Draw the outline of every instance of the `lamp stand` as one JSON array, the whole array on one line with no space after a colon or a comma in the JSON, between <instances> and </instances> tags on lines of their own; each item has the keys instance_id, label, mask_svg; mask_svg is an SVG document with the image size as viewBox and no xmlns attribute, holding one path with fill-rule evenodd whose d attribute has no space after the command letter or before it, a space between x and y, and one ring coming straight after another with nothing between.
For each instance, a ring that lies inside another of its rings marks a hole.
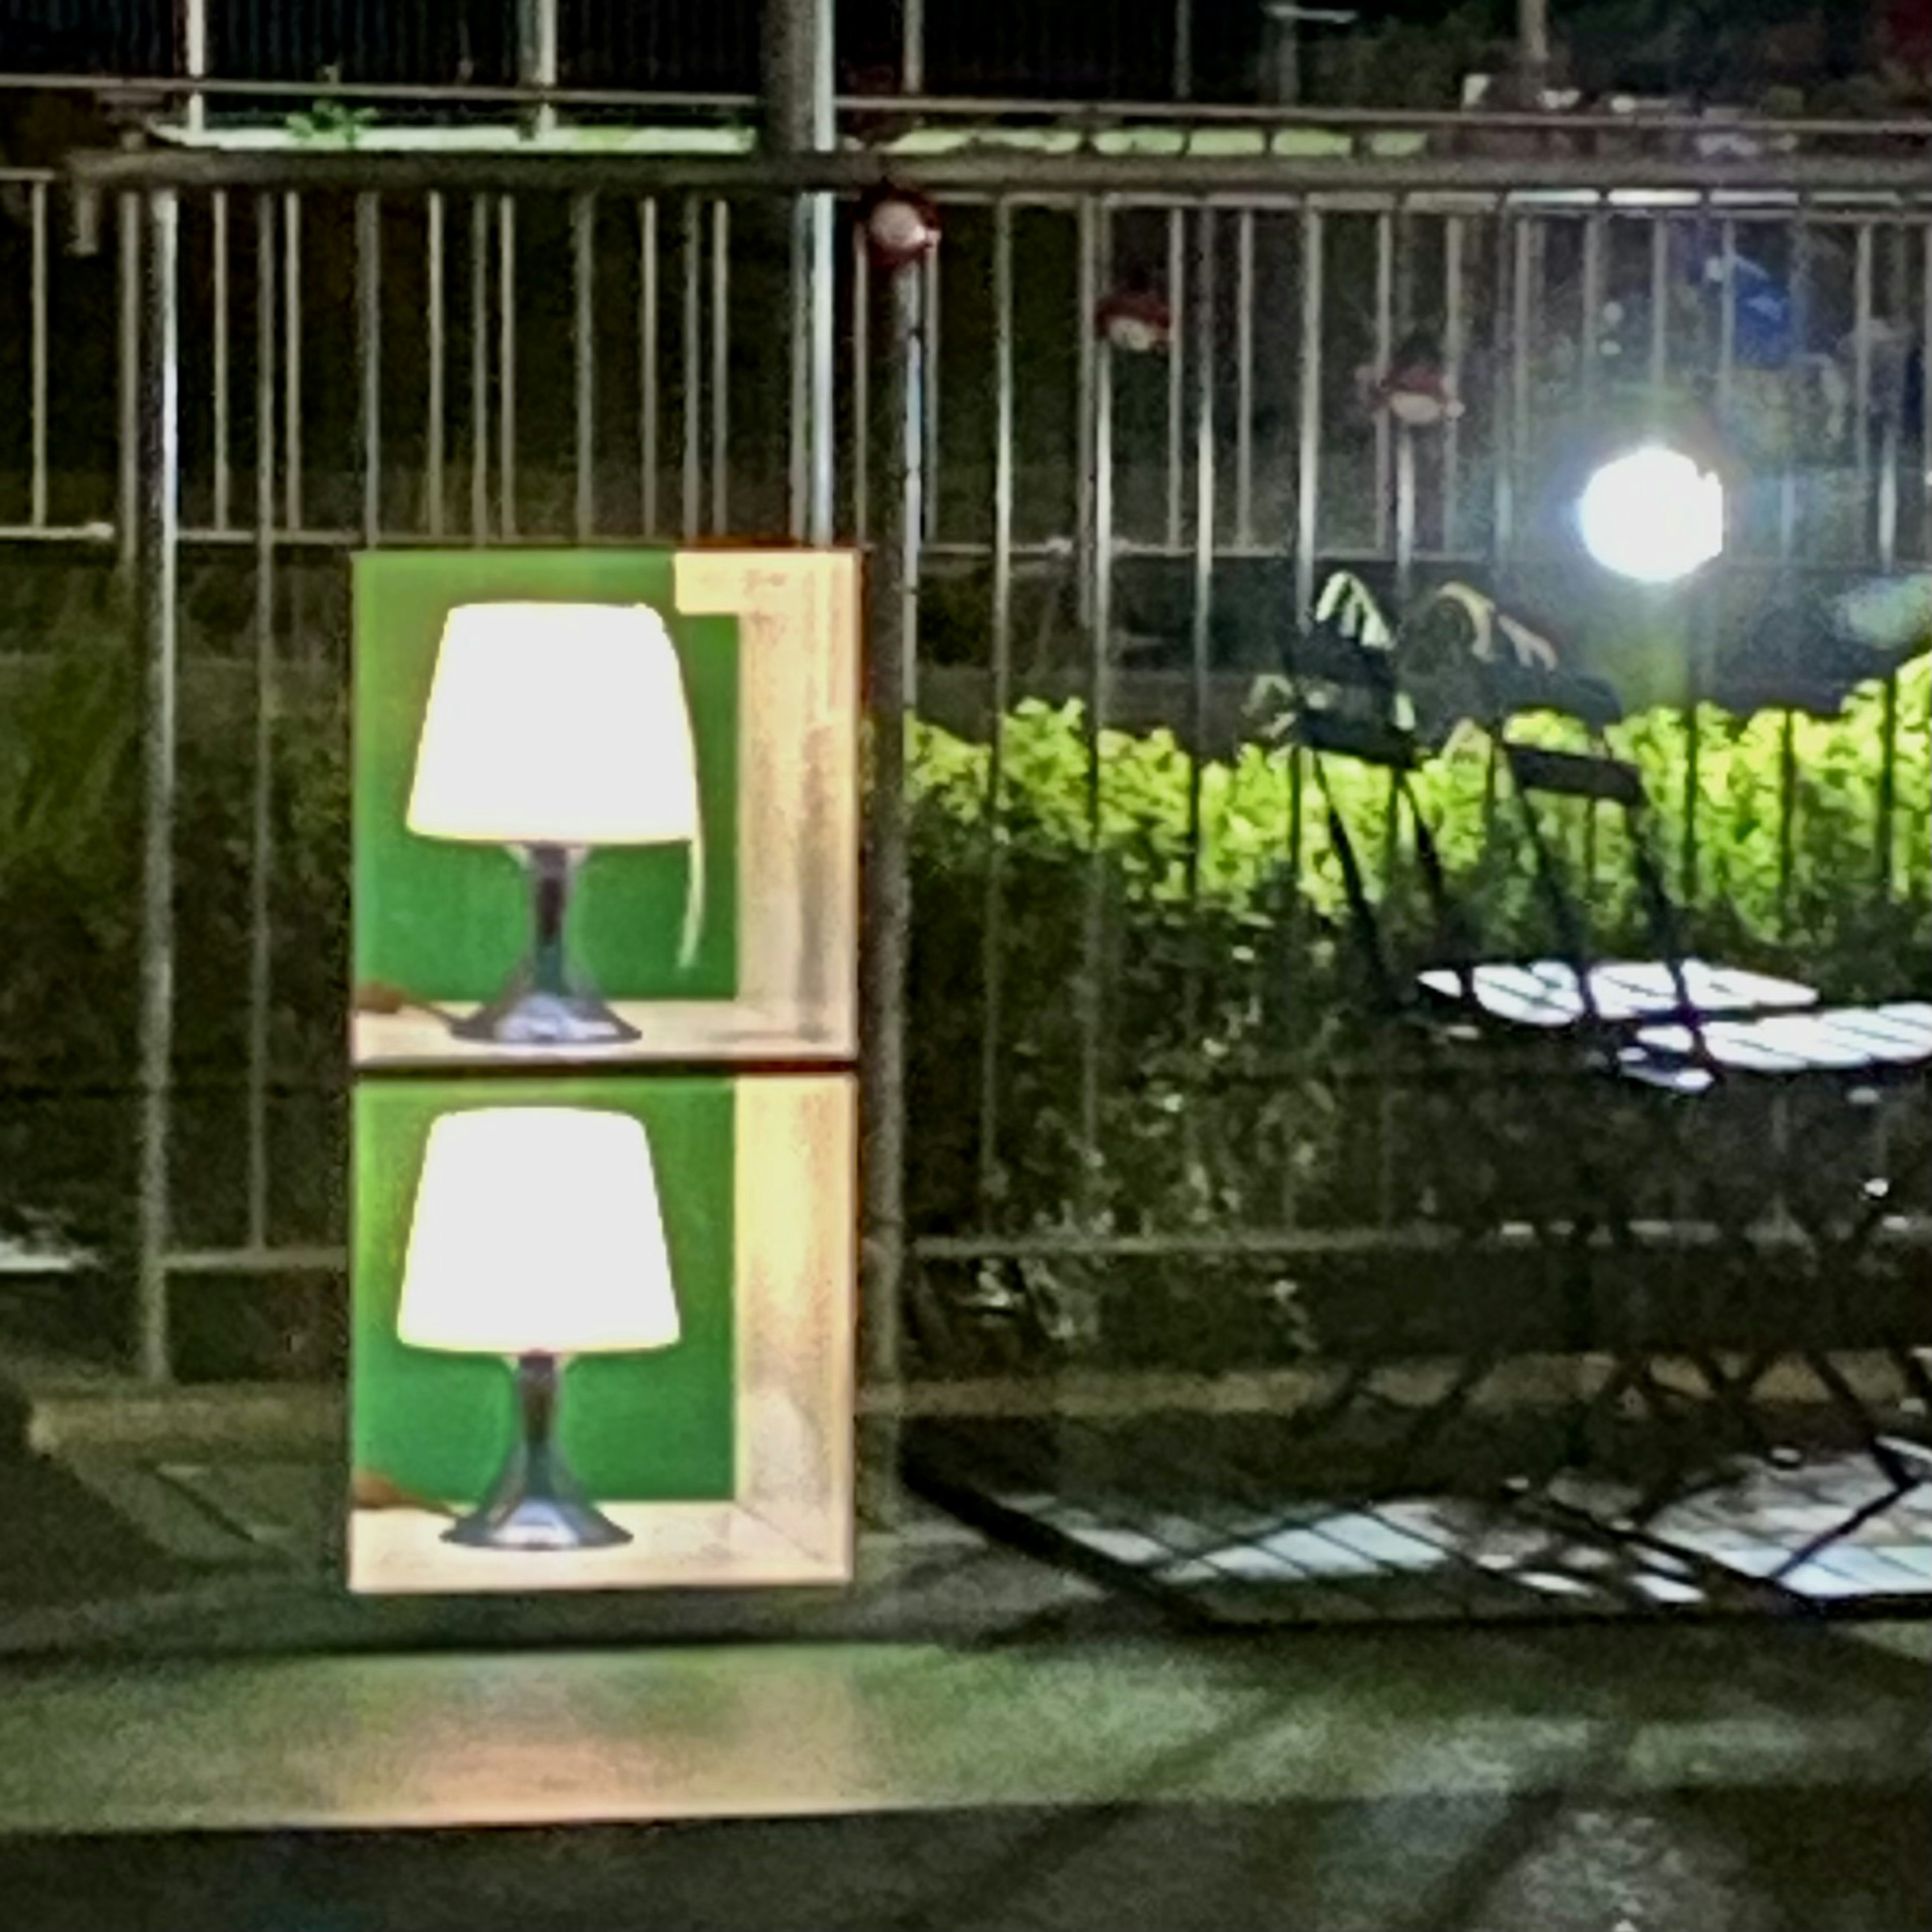
<instances>
[{"instance_id":1,"label":"lamp stand","mask_svg":"<svg viewBox=\"0 0 1932 1932\"><path fill-rule=\"evenodd\" d=\"M571 972L566 956L565 929L572 879L584 856L583 850L550 844L533 844L517 848L530 876L533 937L529 956L508 986L496 998L467 1018L452 1023L452 1031L458 1038L501 1045L538 1046L606 1045L634 1040L639 1035Z\"/></svg>"},{"instance_id":2,"label":"lamp stand","mask_svg":"<svg viewBox=\"0 0 1932 1932\"><path fill-rule=\"evenodd\" d=\"M443 1533L442 1540L464 1546L533 1552L573 1550L622 1545L632 1540L631 1535L602 1514L583 1490L564 1455L556 1430L564 1364L554 1354L528 1353L516 1360L518 1437L485 1501Z\"/></svg>"}]
</instances>

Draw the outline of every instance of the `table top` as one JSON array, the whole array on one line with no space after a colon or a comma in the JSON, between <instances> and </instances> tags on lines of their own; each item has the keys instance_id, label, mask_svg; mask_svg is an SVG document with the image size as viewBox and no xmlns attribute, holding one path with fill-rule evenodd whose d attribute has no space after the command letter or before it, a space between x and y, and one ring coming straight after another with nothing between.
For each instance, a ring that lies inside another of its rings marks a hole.
<instances>
[{"instance_id":1,"label":"table top","mask_svg":"<svg viewBox=\"0 0 1932 1932\"><path fill-rule=\"evenodd\" d=\"M1702 1058L1728 1070L1773 1075L1789 1075L1812 1072L1848 1072L1912 1066L1932 1060L1932 1002L1903 1002L1870 1007L1848 1007L1712 1022L1696 1030L1678 1024L1645 1028L1635 1037L1641 1052L1672 1057L1699 1056L1698 1034L1702 1035Z\"/></svg>"},{"instance_id":2,"label":"table top","mask_svg":"<svg viewBox=\"0 0 1932 1932\"><path fill-rule=\"evenodd\" d=\"M1492 962L1476 964L1468 970L1469 993L1484 1012L1508 1024L1550 1030L1577 1025L1592 1012L1602 1022L1624 1024L1678 1016L1685 995L1697 1015L1746 1016L1815 1006L1819 994L1804 983L1692 958L1673 966L1664 961L1612 961L1587 968L1590 1002L1586 1006L1575 969L1566 962L1546 958L1525 962ZM1443 998L1460 1001L1466 997L1462 975L1457 969L1434 968L1418 976L1424 988Z\"/></svg>"}]
</instances>

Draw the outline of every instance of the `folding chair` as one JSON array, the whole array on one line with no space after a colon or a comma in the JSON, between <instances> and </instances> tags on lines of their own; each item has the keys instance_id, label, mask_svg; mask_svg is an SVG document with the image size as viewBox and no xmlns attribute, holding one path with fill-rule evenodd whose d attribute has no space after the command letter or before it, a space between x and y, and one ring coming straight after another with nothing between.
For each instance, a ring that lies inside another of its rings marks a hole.
<instances>
[{"instance_id":1,"label":"folding chair","mask_svg":"<svg viewBox=\"0 0 1932 1932\"><path fill-rule=\"evenodd\" d=\"M1932 1004L1915 1000L1826 1009L1808 985L1690 954L1650 836L1650 807L1640 772L1613 752L1606 733L1622 715L1613 692L1560 672L1534 634L1462 586L1438 593L1398 631L1356 580L1346 578L1325 585L1312 626L1284 653L1292 712L1286 734L1310 754L1350 914L1376 992L1389 1009L1425 1022L1435 1036L1542 1048L1512 1063L1515 1078L1582 1068L1680 1104L1665 1118L1681 1192L1722 1198L1724 1186L1700 1188L1698 1148L1722 1118L1768 1122L1757 1186L1717 1220L1725 1274L1762 1265L1758 1235L1766 1218L1786 1222L1810 1149L1789 1126L1800 1096L1831 1126L1902 1085L1921 1100L1932 1052ZM1550 958L1483 957L1466 911L1456 902L1413 779L1419 768L1465 722L1488 731L1558 946ZM1408 820L1431 919L1432 959L1408 976L1394 964L1359 851L1326 767L1342 758L1389 772L1389 810ZM1549 801L1566 797L1621 814L1651 947L1648 958L1604 960L1595 956L1588 910L1567 878L1545 815ZM1706 1348L1684 1350L1725 1410L1750 1430L1750 1396L1772 1361L1799 1354L1892 1481L1904 1488L1922 1477L1891 1450L1823 1347L1775 1348L1733 1377ZM1874 1171L1846 1199L1816 1199L1798 1229L1820 1268L1857 1256L1897 1207L1893 1174ZM1588 1158L1594 1123L1564 1138L1586 1148L1575 1190L1578 1216L1615 1248L1632 1242L1637 1204L1612 1160ZM1652 1407L1662 1399L1644 1354L1626 1354L1584 1419L1588 1424L1634 1394ZM1526 710L1558 710L1582 727L1588 749L1559 752L1526 740L1516 722ZM1932 1394L1916 1354L1902 1344L1891 1352L1921 1398ZM1740 1150L1736 1135L1702 1165L1719 1183Z\"/></svg>"}]
</instances>

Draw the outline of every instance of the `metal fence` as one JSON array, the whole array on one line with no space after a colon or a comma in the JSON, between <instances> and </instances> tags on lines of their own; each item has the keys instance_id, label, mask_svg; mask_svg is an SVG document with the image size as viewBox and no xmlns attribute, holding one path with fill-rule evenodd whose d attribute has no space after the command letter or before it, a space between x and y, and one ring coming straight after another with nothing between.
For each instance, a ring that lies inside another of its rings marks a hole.
<instances>
[{"instance_id":1,"label":"metal fence","mask_svg":"<svg viewBox=\"0 0 1932 1932\"><path fill-rule=\"evenodd\" d=\"M1124 924L1107 826L1122 812L1114 728L1168 726L1182 742L1183 897L1210 897L1208 773L1238 752L1242 702L1334 565L1357 568L1397 600L1446 576L1478 578L1594 639L1562 509L1573 458L1606 424L1702 408L1760 422L1756 479L1736 509L1732 552L1696 602L1670 697L1695 700L1779 597L1932 554L1925 357L1932 335L1932 171L1915 162L1114 160L936 161L916 172L942 212L944 247L885 288L852 227L816 294L797 208L850 206L878 167L861 160L726 163L343 155L97 157L84 180L118 208L94 257L63 249L62 183L20 175L0 385L25 400L0 435L0 536L20 555L54 545L139 566L147 699L134 1352L152 1378L175 1372L170 1310L184 1280L326 1274L342 1264L327 1205L291 1228L278 1213L278 1108L304 1086L327 1116L332 1069L292 1064L277 1018L284 941L277 747L295 713L342 678L334 565L352 549L399 544L602 543L806 533L822 521L872 554L875 705L935 716L986 748L971 825L976 960L958 986L971 1016L944 1108L923 1096L920 1144L958 1142L966 1183L937 1203L905 1199L907 1082L920 1080L921 1036L905 1033L909 796L893 758L873 800L869 1066L872 1373L882 1389L936 1366L969 1304L1045 1292L1054 1267L1264 1274L1364 1260L1398 1276L1432 1252L1387 1098L1368 1112L1377 1139L1340 1156L1374 1177L1312 1206L1296 1117L1308 1066L1394 1092L1385 1055L1308 1046L1261 1112L1217 1116L1206 1081L1150 1095L1121 971L1146 933ZM226 662L247 724L232 741L246 766L240 1078L214 1102L186 1092L177 927L182 896L214 888L177 873L178 734L198 663ZM1012 845L1018 702L1079 698L1063 946L1043 964L1016 896L1038 885ZM1928 801L1901 789L1898 706L1888 704L1858 903L1886 904L1922 868ZM1432 335L1464 411L1425 440L1363 400L1418 329ZM1176 1185L1153 1202L1102 1201L1114 1096L1132 1089L1135 1108L1177 1115L1160 1153ZM1202 1144L1246 1121L1242 1201L1178 1209ZM1165 348L1136 353L1096 322L1120 291L1156 297L1171 324ZM1292 898L1317 831L1298 757L1280 873ZM1029 1009L1050 1003L1070 1024L1046 1075L1013 1056ZM1805 790L1788 706L1775 805L1788 862ZM206 1161L239 1180L183 1238L184 1178ZM1015 1198L1012 1175L1030 1163L1061 1174L1059 1221ZM1664 1211L1646 1238L1696 1262L1711 1223ZM1687 886L1710 860L1691 783L1676 856ZM1235 932L1260 1006L1280 957ZM239 590L212 620L197 588L224 570ZM944 1304L923 1346L897 1317ZM1204 982L1192 965L1171 982L1187 1005Z\"/></svg>"},{"instance_id":2,"label":"metal fence","mask_svg":"<svg viewBox=\"0 0 1932 1932\"><path fill-rule=\"evenodd\" d=\"M436 87L542 80L580 88L625 88L674 94L754 94L760 85L763 0L661 0L619 8L576 0L441 0L375 8L338 0L264 6L256 0L9 0L0 10L0 71L313 83L328 74L343 81ZM1087 95L1099 99L1253 98L1264 15L1258 3L1201 6L1190 0L1099 10L1070 0L962 5L950 0L842 0L837 9L842 60L849 77L868 93Z\"/></svg>"}]
</instances>

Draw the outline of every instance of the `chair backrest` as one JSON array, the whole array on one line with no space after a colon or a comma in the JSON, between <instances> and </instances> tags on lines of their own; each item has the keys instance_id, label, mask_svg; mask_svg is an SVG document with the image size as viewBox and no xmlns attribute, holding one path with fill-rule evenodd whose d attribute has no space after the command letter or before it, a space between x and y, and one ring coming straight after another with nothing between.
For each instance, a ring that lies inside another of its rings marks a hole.
<instances>
[{"instance_id":1,"label":"chair backrest","mask_svg":"<svg viewBox=\"0 0 1932 1932\"><path fill-rule=\"evenodd\" d=\"M1652 946L1670 975L1682 1014L1694 1028L1697 1018L1685 976L1681 920L1652 844L1649 800L1639 770L1614 752L1606 734L1623 715L1616 692L1600 682L1562 670L1546 640L1503 618L1491 601L1458 584L1436 592L1398 626L1390 623L1367 588L1348 572L1325 584L1312 623L1285 645L1282 662L1294 712L1286 734L1310 754L1355 935L1378 997L1397 1010L1412 1005L1416 978L1392 961L1385 922L1326 761L1343 758L1390 773L1385 848L1391 853L1406 816L1433 927L1432 965L1453 970L1470 1000L1479 938L1445 872L1436 834L1412 782L1414 773L1460 732L1472 727L1486 732L1530 852L1537 891L1553 928L1558 956L1574 976L1586 1026L1600 1025L1591 969L1600 962L1588 910L1567 875L1540 805L1550 798L1582 800L1590 812L1606 806L1622 814ZM1556 750L1522 740L1511 728L1528 711L1557 712L1584 727L1586 750Z\"/></svg>"}]
</instances>

